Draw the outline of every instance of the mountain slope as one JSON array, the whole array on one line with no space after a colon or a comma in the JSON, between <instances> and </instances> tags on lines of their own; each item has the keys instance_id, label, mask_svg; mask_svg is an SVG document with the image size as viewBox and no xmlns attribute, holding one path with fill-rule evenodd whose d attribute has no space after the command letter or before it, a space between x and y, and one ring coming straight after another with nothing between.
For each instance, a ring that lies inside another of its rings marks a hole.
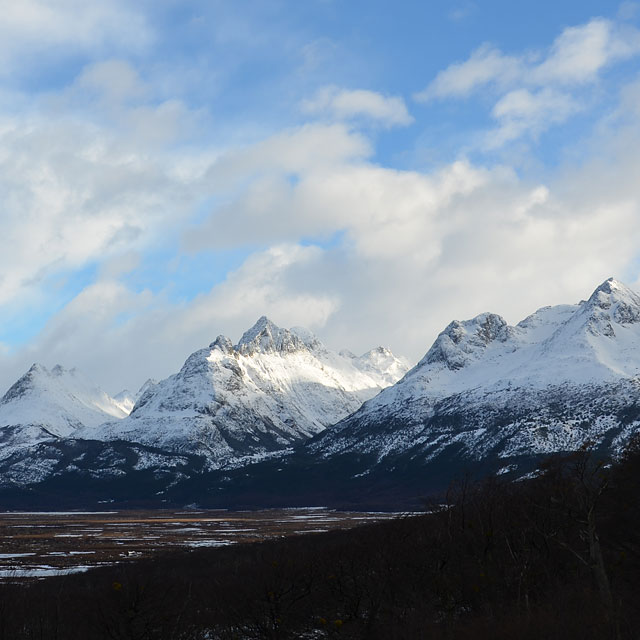
<instances>
[{"instance_id":1,"label":"mountain slope","mask_svg":"<svg viewBox=\"0 0 640 640\"><path fill-rule=\"evenodd\" d=\"M347 455L362 462L353 466L354 474L406 464L439 467L491 460L495 471L519 473L529 469L525 462L543 454L576 450L587 442L617 450L640 425L640 297L624 285L611 278L596 289L589 299L578 304L542 308L515 326L509 326L500 316L486 313L465 322L453 321L438 337L423 359L400 381L363 405L361 409L304 447L308 455L326 460Z\"/></svg>"},{"instance_id":2,"label":"mountain slope","mask_svg":"<svg viewBox=\"0 0 640 640\"><path fill-rule=\"evenodd\" d=\"M128 418L78 432L79 436L87 439L132 441L173 451L201 454L207 457L212 468L238 463L247 456L259 456L278 451L319 432L355 411L362 403L399 378L409 367L383 347L358 357L332 353L323 346L314 335L303 329L281 329L263 316L234 346L226 336L219 336L209 347L192 353L178 373L146 389L138 399Z\"/></svg>"}]
</instances>

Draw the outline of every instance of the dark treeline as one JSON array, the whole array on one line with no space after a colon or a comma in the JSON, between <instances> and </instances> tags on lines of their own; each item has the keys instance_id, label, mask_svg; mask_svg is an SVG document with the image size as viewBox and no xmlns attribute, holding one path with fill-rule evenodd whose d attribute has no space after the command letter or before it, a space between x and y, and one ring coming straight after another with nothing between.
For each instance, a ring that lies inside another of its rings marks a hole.
<instances>
[{"instance_id":1,"label":"dark treeline","mask_svg":"<svg viewBox=\"0 0 640 640\"><path fill-rule=\"evenodd\" d=\"M456 483L431 513L353 529L219 549L199 549L35 583L0 585L0 640L40 639L79 640L165 640L327 638L411 639L433 638L526 640L640 638L640 448L636 442L621 462L607 466L587 452L547 463L542 475L527 482L507 483L495 478L476 483L464 480Z\"/></svg>"}]
</instances>

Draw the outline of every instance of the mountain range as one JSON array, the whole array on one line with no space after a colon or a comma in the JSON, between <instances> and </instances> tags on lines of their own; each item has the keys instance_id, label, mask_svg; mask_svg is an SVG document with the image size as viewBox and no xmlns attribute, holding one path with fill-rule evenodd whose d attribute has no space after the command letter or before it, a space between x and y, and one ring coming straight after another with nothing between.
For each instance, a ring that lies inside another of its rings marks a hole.
<instances>
[{"instance_id":1,"label":"mountain range","mask_svg":"<svg viewBox=\"0 0 640 640\"><path fill-rule=\"evenodd\" d=\"M163 477L184 477L183 466L196 473L241 465L276 454L318 433L352 413L384 387L398 380L409 368L408 363L381 346L358 357L345 350L339 354L330 351L310 332L301 328L281 329L263 316L235 345L225 335L190 355L179 372L160 382L148 380L135 396L125 391L112 398L74 371L57 366L50 370L36 363L0 400L0 487L28 486L77 471L95 478L117 477L148 469Z\"/></svg>"},{"instance_id":2,"label":"mountain range","mask_svg":"<svg viewBox=\"0 0 640 640\"><path fill-rule=\"evenodd\" d=\"M454 475L469 472L519 479L534 472L547 454L572 451L588 444L616 455L640 426L640 296L623 284L610 278L579 304L544 307L512 327L497 314L485 313L470 320L450 322L414 368L382 347L357 357L347 352L332 353L305 329L281 329L263 317L234 345L224 335L189 357L179 372L158 383L146 383L129 414L130 393L111 398L58 366L50 371L35 365L0 400L0 499L17 502L30 499L72 501L71 489L80 477L94 501L195 503L219 506L298 504L364 505L386 507L417 504L423 496L445 488Z\"/></svg>"}]
</instances>

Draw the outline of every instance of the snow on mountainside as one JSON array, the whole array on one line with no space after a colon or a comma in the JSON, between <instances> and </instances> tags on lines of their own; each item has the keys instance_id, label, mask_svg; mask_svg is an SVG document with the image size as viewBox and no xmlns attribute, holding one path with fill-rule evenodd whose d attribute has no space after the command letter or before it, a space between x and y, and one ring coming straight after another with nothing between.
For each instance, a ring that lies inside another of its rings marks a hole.
<instances>
[{"instance_id":1,"label":"snow on mountainside","mask_svg":"<svg viewBox=\"0 0 640 640\"><path fill-rule=\"evenodd\" d=\"M5 458L17 448L27 446L43 441L69 436L81 427L94 427L108 420L125 417L127 413L122 404L99 389L74 369L68 370L58 365L50 370L35 363L5 394L0 401L0 458Z\"/></svg>"},{"instance_id":2,"label":"snow on mountainside","mask_svg":"<svg viewBox=\"0 0 640 640\"><path fill-rule=\"evenodd\" d=\"M117 404L125 413L125 415L129 415L138 399L146 392L148 388L152 387L158 382L153 379L148 379L136 393L133 393L127 389L124 390L113 396L113 399Z\"/></svg>"},{"instance_id":3,"label":"snow on mountainside","mask_svg":"<svg viewBox=\"0 0 640 640\"><path fill-rule=\"evenodd\" d=\"M113 396L113 400L122 411L127 415L131 412L137 398L136 394L134 394L127 389L126 389Z\"/></svg>"},{"instance_id":4,"label":"snow on mountainside","mask_svg":"<svg viewBox=\"0 0 640 640\"><path fill-rule=\"evenodd\" d=\"M206 348L192 354L178 373L156 384L152 384L141 394L128 418L79 432L83 438L106 440L126 440L180 452L205 454L213 468L236 462L241 458L280 450L321 431L350 414L385 387L399 379L408 369L407 364L382 347L357 358L351 355L340 355L327 350L311 332L301 328L281 329L263 316L234 346L226 336L220 336Z\"/></svg>"},{"instance_id":5,"label":"snow on mountainside","mask_svg":"<svg viewBox=\"0 0 640 640\"><path fill-rule=\"evenodd\" d=\"M542 308L515 326L509 326L502 317L486 312L471 320L450 322L420 362L397 383L363 405L361 409L309 444L307 452L325 459L338 455L365 456L370 467L355 470L367 474L370 468L399 456L423 463L454 459L494 459L508 469L509 459L553 452L575 450L588 441L616 450L640 427L640 296L621 283L611 278L598 287L586 302Z\"/></svg>"}]
</instances>

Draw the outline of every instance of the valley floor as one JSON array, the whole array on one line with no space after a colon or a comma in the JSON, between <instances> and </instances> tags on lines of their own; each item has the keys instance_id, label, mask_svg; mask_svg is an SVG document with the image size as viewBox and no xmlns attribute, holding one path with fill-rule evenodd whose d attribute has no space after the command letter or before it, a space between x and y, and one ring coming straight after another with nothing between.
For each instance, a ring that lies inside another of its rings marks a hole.
<instances>
[{"instance_id":1,"label":"valley floor","mask_svg":"<svg viewBox=\"0 0 640 640\"><path fill-rule=\"evenodd\" d=\"M10 512L0 513L0 580L12 581L61 575L153 556L159 553L185 548L219 547L239 543L250 543L299 534L321 533L336 529L348 529L360 524L394 518L402 514L359 512L343 512L319 508L302 508L236 512L224 510L177 510Z\"/></svg>"},{"instance_id":2,"label":"valley floor","mask_svg":"<svg viewBox=\"0 0 640 640\"><path fill-rule=\"evenodd\" d=\"M118 512L106 514L5 514L2 519L8 554L48 552L45 561L80 550L111 552L116 563L83 572L41 579L0 581L0 640L289 640L320 639L405 640L636 640L640 635L640 499L640 439L636 441L621 461L606 462L587 450L545 463L538 477L516 483L493 477L477 483L461 479L424 514L369 522L363 514L341 514L320 510L284 510L269 512ZM233 540L236 533L259 542L210 548L183 545L185 541L215 543ZM177 539L182 546L144 555L147 548ZM337 530L281 537L285 533L333 528Z\"/></svg>"}]
</instances>

